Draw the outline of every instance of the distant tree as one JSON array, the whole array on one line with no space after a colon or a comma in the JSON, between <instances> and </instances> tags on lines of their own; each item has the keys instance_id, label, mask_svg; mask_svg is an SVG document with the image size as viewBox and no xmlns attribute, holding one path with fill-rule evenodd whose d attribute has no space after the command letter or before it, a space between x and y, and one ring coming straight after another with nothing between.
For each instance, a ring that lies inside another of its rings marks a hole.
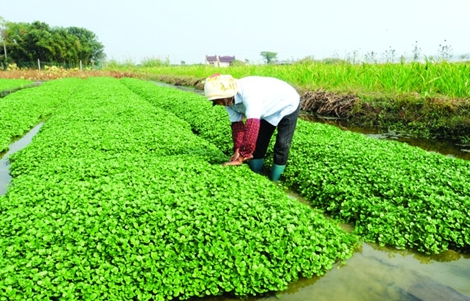
<instances>
[{"instance_id":1,"label":"distant tree","mask_svg":"<svg viewBox=\"0 0 470 301\"><path fill-rule=\"evenodd\" d=\"M84 28L74 27L69 27L65 29L70 37L71 36L74 42L74 47L79 59L86 64L91 60L95 61L99 61L105 58L104 51L104 47L98 40L96 35L92 32Z\"/></svg>"},{"instance_id":2,"label":"distant tree","mask_svg":"<svg viewBox=\"0 0 470 301\"><path fill-rule=\"evenodd\" d=\"M73 63L78 64L80 61L87 65L91 62L98 64L103 61L105 57L103 44L99 43L95 34L87 29L75 27L64 28L62 27L50 27L47 23L36 21L32 23L19 23L7 22L4 31L2 31L2 37L9 48L9 60L20 64L34 62L38 60L45 62L60 63Z\"/></svg>"},{"instance_id":3,"label":"distant tree","mask_svg":"<svg viewBox=\"0 0 470 301\"><path fill-rule=\"evenodd\" d=\"M315 60L313 55L312 55L305 57L294 62L296 64L311 64L315 63Z\"/></svg>"},{"instance_id":4,"label":"distant tree","mask_svg":"<svg viewBox=\"0 0 470 301\"><path fill-rule=\"evenodd\" d=\"M264 59L266 64L269 64L277 60L277 53L273 52L266 51L262 51L260 54Z\"/></svg>"},{"instance_id":5,"label":"distant tree","mask_svg":"<svg viewBox=\"0 0 470 301\"><path fill-rule=\"evenodd\" d=\"M347 60L341 59L337 57L328 57L323 59L320 61L324 64L331 65L348 64L349 62Z\"/></svg>"},{"instance_id":6,"label":"distant tree","mask_svg":"<svg viewBox=\"0 0 470 301\"><path fill-rule=\"evenodd\" d=\"M186 63L183 59L183 61L181 61L181 65L186 65Z\"/></svg>"},{"instance_id":7,"label":"distant tree","mask_svg":"<svg viewBox=\"0 0 470 301\"><path fill-rule=\"evenodd\" d=\"M37 21L31 24L22 22L18 23L7 22L5 40L10 49L9 54L11 62L30 62L39 59L43 61L49 61L50 57L48 53L52 52L50 48L53 43L50 39L51 38L49 25Z\"/></svg>"}]
</instances>

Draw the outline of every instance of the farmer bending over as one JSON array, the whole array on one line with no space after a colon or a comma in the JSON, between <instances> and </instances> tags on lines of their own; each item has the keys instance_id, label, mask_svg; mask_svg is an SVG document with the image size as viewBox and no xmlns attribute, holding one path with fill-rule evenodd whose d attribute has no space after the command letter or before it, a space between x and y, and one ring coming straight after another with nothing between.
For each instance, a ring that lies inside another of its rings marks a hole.
<instances>
[{"instance_id":1,"label":"farmer bending over","mask_svg":"<svg viewBox=\"0 0 470 301\"><path fill-rule=\"evenodd\" d=\"M284 170L288 159L291 143L296 126L300 107L300 96L294 88L285 82L275 78L270 77L250 76L239 79L235 79L230 75L215 74L206 79L204 87L205 96L215 105L223 105L227 110L231 124L234 153L229 161L223 165L240 165L247 161L251 170L258 173L262 170L267 149L275 129L277 128L276 142L274 148L274 163L271 169L270 176L271 181L278 181Z\"/></svg>"}]
</instances>

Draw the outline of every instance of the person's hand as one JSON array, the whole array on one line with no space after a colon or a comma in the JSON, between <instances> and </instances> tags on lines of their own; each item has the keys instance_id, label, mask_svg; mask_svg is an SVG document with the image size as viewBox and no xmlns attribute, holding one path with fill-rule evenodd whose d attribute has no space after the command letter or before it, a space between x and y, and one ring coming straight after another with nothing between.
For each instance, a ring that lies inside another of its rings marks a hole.
<instances>
[{"instance_id":1,"label":"person's hand","mask_svg":"<svg viewBox=\"0 0 470 301\"><path fill-rule=\"evenodd\" d=\"M230 159L230 162L238 160L240 156L239 151L239 149L236 149L235 152Z\"/></svg>"},{"instance_id":2,"label":"person's hand","mask_svg":"<svg viewBox=\"0 0 470 301\"><path fill-rule=\"evenodd\" d=\"M221 165L224 166L237 166L242 165L242 163L247 161L253 158L253 156L251 155L248 157L243 157L239 153L237 158L233 160L231 159L230 161L223 164Z\"/></svg>"}]
</instances>

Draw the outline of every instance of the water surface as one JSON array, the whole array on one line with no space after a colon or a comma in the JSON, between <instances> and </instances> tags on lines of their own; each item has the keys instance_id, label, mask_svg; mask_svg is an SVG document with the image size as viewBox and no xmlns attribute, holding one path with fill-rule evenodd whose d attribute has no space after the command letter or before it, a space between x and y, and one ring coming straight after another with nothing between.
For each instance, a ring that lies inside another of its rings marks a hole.
<instances>
[{"instance_id":1,"label":"water surface","mask_svg":"<svg viewBox=\"0 0 470 301\"><path fill-rule=\"evenodd\" d=\"M11 181L11 177L9 171L9 163L8 156L16 152L25 147L31 143L33 137L37 134L41 127L42 127L43 123L40 123L20 139L10 145L9 149L4 155L0 157L0 196L6 194L7 188Z\"/></svg>"}]
</instances>

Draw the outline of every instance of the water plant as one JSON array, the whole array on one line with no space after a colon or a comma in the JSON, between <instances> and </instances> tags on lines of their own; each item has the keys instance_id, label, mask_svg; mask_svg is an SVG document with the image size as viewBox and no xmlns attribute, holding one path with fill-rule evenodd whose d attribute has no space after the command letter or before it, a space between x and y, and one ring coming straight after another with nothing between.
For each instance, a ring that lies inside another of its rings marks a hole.
<instances>
[{"instance_id":1,"label":"water plant","mask_svg":"<svg viewBox=\"0 0 470 301\"><path fill-rule=\"evenodd\" d=\"M470 174L470 162L427 152L400 142L378 140L355 133L341 130L332 126L299 120L291 151L290 158L285 174L285 182L287 186L295 189L312 202L313 206L321 209L336 218L355 224L355 232L366 240L400 248L411 248L426 253L438 253L449 248L468 250L470 246L470 230L464 222L470 218L470 185L468 181ZM157 86L149 82L138 81L133 79L121 79L126 85L157 106L165 107L184 119L189 116L187 120L193 127L193 131L199 133L229 154L225 147L231 145L230 136L226 129L227 125L219 120L226 118L224 110L210 110L208 102L201 96Z\"/></svg>"},{"instance_id":2,"label":"water plant","mask_svg":"<svg viewBox=\"0 0 470 301\"><path fill-rule=\"evenodd\" d=\"M7 151L10 143L15 139L21 137L41 121L49 117L56 108L67 99L75 88L74 84L78 79L71 78L62 81L54 82L47 82L44 86L31 89L18 91L0 100L0 153ZM50 89L49 86L56 87Z\"/></svg>"},{"instance_id":3,"label":"water plant","mask_svg":"<svg viewBox=\"0 0 470 301\"><path fill-rule=\"evenodd\" d=\"M122 300L129 299L156 300L187 299L194 296L219 295L225 293L242 296L281 290L301 276L308 277L325 274L335 263L351 256L357 237L342 230L334 221L326 219L321 213L288 198L281 189L264 177L251 175L247 167L229 169L219 166L227 158L214 144L193 133L191 125L174 114L149 102L127 88L117 80L109 78L94 78L80 81L74 87L76 92L57 108L28 147L10 156L13 182L0 203L0 295L8 300L83 299ZM39 104L43 98L49 98L62 90L60 86L49 85L42 89L48 94L34 96Z\"/></svg>"}]
</instances>

